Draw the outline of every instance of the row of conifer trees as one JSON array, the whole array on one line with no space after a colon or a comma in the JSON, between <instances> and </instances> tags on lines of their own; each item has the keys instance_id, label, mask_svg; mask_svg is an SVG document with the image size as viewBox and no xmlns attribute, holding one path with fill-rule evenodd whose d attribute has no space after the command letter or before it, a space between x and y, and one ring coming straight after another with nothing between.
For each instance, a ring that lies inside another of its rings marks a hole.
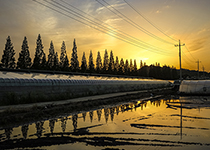
<instances>
[{"instance_id":1,"label":"row of conifer trees","mask_svg":"<svg viewBox=\"0 0 210 150\"><path fill-rule=\"evenodd\" d=\"M103 58L103 64L100 52L97 53L96 63L94 65L93 59L93 55L92 51L90 51L88 64L86 60L85 52L84 51L80 65L79 64L77 52L77 48L75 39L74 38L73 45L70 62L68 58L65 43L63 40L61 47L60 59L58 58L58 54L59 53L55 52L53 42L50 43L49 53L47 59L45 53L40 34L39 33L36 43L35 56L32 63L30 55L28 43L25 36L22 44L21 51L18 58L17 65L15 59L15 51L13 45L11 41L10 36L7 37L6 42L1 61L2 62L1 66L2 68L21 69L29 69L44 70L65 71L80 72L99 73L103 73L123 75L130 75L150 77L158 78L163 79L173 79L177 76L176 72L177 72L175 68L167 66L160 67L159 64L148 66L140 60L140 69L137 69L137 65L136 60L132 61L132 59L124 61L122 57L119 61L118 55L114 60L113 50L111 51L109 56L106 49Z\"/></svg>"}]
</instances>

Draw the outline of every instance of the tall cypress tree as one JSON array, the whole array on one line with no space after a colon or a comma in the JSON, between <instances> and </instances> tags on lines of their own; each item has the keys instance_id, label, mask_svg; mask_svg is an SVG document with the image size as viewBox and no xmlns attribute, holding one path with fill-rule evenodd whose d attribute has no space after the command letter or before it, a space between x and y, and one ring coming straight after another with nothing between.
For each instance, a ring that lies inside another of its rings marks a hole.
<instances>
[{"instance_id":1,"label":"tall cypress tree","mask_svg":"<svg viewBox=\"0 0 210 150\"><path fill-rule=\"evenodd\" d=\"M108 58L108 54L107 50L105 50L104 57L103 67L103 71L106 72L108 70L109 62Z\"/></svg>"},{"instance_id":2,"label":"tall cypress tree","mask_svg":"<svg viewBox=\"0 0 210 150\"><path fill-rule=\"evenodd\" d=\"M124 66L124 71L126 75L129 75L130 70L129 67L128 59L127 58Z\"/></svg>"},{"instance_id":3,"label":"tall cypress tree","mask_svg":"<svg viewBox=\"0 0 210 150\"><path fill-rule=\"evenodd\" d=\"M54 56L54 64L52 68L54 69L52 70L59 70L59 61L57 51Z\"/></svg>"},{"instance_id":4,"label":"tall cypress tree","mask_svg":"<svg viewBox=\"0 0 210 150\"><path fill-rule=\"evenodd\" d=\"M96 62L96 72L99 73L101 72L102 68L102 62L100 52L98 51Z\"/></svg>"},{"instance_id":5,"label":"tall cypress tree","mask_svg":"<svg viewBox=\"0 0 210 150\"><path fill-rule=\"evenodd\" d=\"M82 60L81 65L81 70L82 72L86 72L87 70L87 63L85 55L85 52L83 52Z\"/></svg>"},{"instance_id":6,"label":"tall cypress tree","mask_svg":"<svg viewBox=\"0 0 210 150\"><path fill-rule=\"evenodd\" d=\"M33 62L32 68L35 69L41 69L42 66L41 65L43 60L44 54L45 56L43 49L44 48L42 42L40 34L39 34L37 39L36 46L35 56Z\"/></svg>"},{"instance_id":7,"label":"tall cypress tree","mask_svg":"<svg viewBox=\"0 0 210 150\"><path fill-rule=\"evenodd\" d=\"M63 41L61 48L60 62L60 66L61 70L63 70L67 71L69 66L69 61L67 56L65 42Z\"/></svg>"},{"instance_id":8,"label":"tall cypress tree","mask_svg":"<svg viewBox=\"0 0 210 150\"><path fill-rule=\"evenodd\" d=\"M132 59L130 59L130 65L129 70L130 68L130 73L132 73L134 68L133 66Z\"/></svg>"},{"instance_id":9,"label":"tall cypress tree","mask_svg":"<svg viewBox=\"0 0 210 150\"><path fill-rule=\"evenodd\" d=\"M14 70L15 66L15 59L14 54L15 56L15 51L13 46L11 42L10 36L9 35L7 39L6 39L7 41L5 45L5 49L4 49L1 61L2 63L2 67L5 68L13 68Z\"/></svg>"},{"instance_id":10,"label":"tall cypress tree","mask_svg":"<svg viewBox=\"0 0 210 150\"><path fill-rule=\"evenodd\" d=\"M78 71L79 69L79 63L77 53L77 48L76 43L74 38L72 53L71 62L71 70L74 71Z\"/></svg>"},{"instance_id":11,"label":"tall cypress tree","mask_svg":"<svg viewBox=\"0 0 210 150\"><path fill-rule=\"evenodd\" d=\"M47 64L47 65L49 69L52 69L54 65L54 59L55 53L54 48L52 40L50 44L48 59Z\"/></svg>"},{"instance_id":12,"label":"tall cypress tree","mask_svg":"<svg viewBox=\"0 0 210 150\"><path fill-rule=\"evenodd\" d=\"M114 73L117 74L118 74L119 68L119 60L117 55L116 58L114 66Z\"/></svg>"},{"instance_id":13,"label":"tall cypress tree","mask_svg":"<svg viewBox=\"0 0 210 150\"><path fill-rule=\"evenodd\" d=\"M112 73L114 70L114 58L112 50L110 53L109 65L108 69L109 73Z\"/></svg>"},{"instance_id":14,"label":"tall cypress tree","mask_svg":"<svg viewBox=\"0 0 210 150\"><path fill-rule=\"evenodd\" d=\"M69 70L69 60L67 56L67 54L64 59L63 68L61 68L62 70L67 71Z\"/></svg>"},{"instance_id":15,"label":"tall cypress tree","mask_svg":"<svg viewBox=\"0 0 210 150\"><path fill-rule=\"evenodd\" d=\"M140 60L140 69L144 66L142 60Z\"/></svg>"},{"instance_id":16,"label":"tall cypress tree","mask_svg":"<svg viewBox=\"0 0 210 150\"><path fill-rule=\"evenodd\" d=\"M124 62L123 58L121 58L119 68L119 72L118 70L119 74L124 74Z\"/></svg>"},{"instance_id":17,"label":"tall cypress tree","mask_svg":"<svg viewBox=\"0 0 210 150\"><path fill-rule=\"evenodd\" d=\"M134 59L134 64L133 71L133 75L137 75L137 66L136 59Z\"/></svg>"},{"instance_id":18,"label":"tall cypress tree","mask_svg":"<svg viewBox=\"0 0 210 150\"><path fill-rule=\"evenodd\" d=\"M89 70L91 73L94 72L94 68L93 57L92 51L90 51L89 60Z\"/></svg>"},{"instance_id":19,"label":"tall cypress tree","mask_svg":"<svg viewBox=\"0 0 210 150\"><path fill-rule=\"evenodd\" d=\"M29 50L29 48L26 36L25 35L22 45L21 49L22 47L21 53L20 51L19 56L17 64L17 68L23 69L27 69L31 67L32 62L31 61Z\"/></svg>"},{"instance_id":20,"label":"tall cypress tree","mask_svg":"<svg viewBox=\"0 0 210 150\"><path fill-rule=\"evenodd\" d=\"M41 68L39 69L44 70L48 68L47 65L46 56L44 52L43 55L41 64Z\"/></svg>"}]
</instances>

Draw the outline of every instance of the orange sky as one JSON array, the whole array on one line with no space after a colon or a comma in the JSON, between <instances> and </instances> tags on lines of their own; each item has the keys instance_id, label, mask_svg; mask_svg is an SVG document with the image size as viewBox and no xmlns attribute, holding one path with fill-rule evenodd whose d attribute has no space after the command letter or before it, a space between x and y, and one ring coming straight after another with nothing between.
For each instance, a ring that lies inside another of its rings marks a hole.
<instances>
[{"instance_id":1,"label":"orange sky","mask_svg":"<svg viewBox=\"0 0 210 150\"><path fill-rule=\"evenodd\" d=\"M205 71L210 72L210 63L209 59L210 53L209 49L210 45L210 22L209 18L210 10L209 8L210 4L210 0L149 0L147 1L133 0L74 0L69 1L65 0L46 0L59 7L64 6L62 10L42 0L36 0L55 9L63 14L54 11L31 0L0 0L0 55L2 55L7 36L10 35L16 51L16 60L18 58L24 36L28 38L30 54L33 59L35 52L35 45L38 34L41 34L44 46L44 51L48 56L50 41L53 41L56 50L60 55L60 49L62 41L66 41L67 51L70 59L74 37L76 41L78 49L79 62L81 62L82 53L86 52L87 61L91 49L95 59L98 51L101 51L102 58L106 48L109 53L112 49L116 57L127 59L136 59L139 67L140 60L144 61L149 65L158 62L162 65L166 64L172 66L179 68L178 48L173 45L178 43L179 38L187 46L182 48L182 64L183 68L197 70L197 65L195 62L198 58L202 63L199 68L205 67ZM100 20L99 25L88 22L89 20L82 19L69 13L71 11L77 12L96 22ZM133 38L132 40L125 42L126 39L119 35L123 32ZM133 6L139 13L135 12L126 2ZM120 17L116 15L119 11L125 17ZM77 9L79 9L86 13L79 12ZM128 23L130 20L134 25ZM155 28L161 29L161 32ZM114 37L122 38L120 40ZM171 38L176 39L177 41L172 40ZM144 41L146 46L142 45ZM93 16L93 18L88 16L89 15ZM167 37L166 35L170 36L172 38ZM137 40L142 42L137 43ZM101 5L100 3L104 4L105 6ZM71 7L70 5L74 6L75 8ZM115 13L111 12L110 10L114 11Z\"/></svg>"}]
</instances>

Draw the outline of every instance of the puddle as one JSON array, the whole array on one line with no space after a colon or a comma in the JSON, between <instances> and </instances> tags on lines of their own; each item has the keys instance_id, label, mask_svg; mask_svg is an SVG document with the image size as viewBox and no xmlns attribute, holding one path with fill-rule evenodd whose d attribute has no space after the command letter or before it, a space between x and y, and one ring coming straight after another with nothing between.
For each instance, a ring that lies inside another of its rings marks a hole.
<instances>
[{"instance_id":1,"label":"puddle","mask_svg":"<svg viewBox=\"0 0 210 150\"><path fill-rule=\"evenodd\" d=\"M163 99L152 101L138 101L131 103L124 103L123 105L113 106L87 112L82 112L69 116L47 120L41 120L37 122L29 124L24 124L17 127L7 128L0 130L0 149L85 149L89 150L116 149L183 149L210 149L210 98L196 97L180 97L179 99L173 100L167 100Z\"/></svg>"}]
</instances>

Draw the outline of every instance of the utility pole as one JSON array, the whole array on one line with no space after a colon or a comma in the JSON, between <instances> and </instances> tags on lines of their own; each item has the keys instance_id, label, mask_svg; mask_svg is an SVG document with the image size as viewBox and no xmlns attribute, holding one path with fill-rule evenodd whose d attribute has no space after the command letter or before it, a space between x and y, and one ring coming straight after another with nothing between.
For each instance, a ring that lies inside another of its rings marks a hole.
<instances>
[{"instance_id":1,"label":"utility pole","mask_svg":"<svg viewBox=\"0 0 210 150\"><path fill-rule=\"evenodd\" d=\"M173 45L176 47L180 46L179 47L179 57L180 71L180 80L182 80L182 74L181 61L181 46L182 46L186 45L184 44L181 45L181 43L179 39L179 44L177 45Z\"/></svg>"},{"instance_id":2,"label":"utility pole","mask_svg":"<svg viewBox=\"0 0 210 150\"><path fill-rule=\"evenodd\" d=\"M195 62L198 64L197 68L198 66L198 78L199 80L199 64L201 61L200 62L198 58L198 61Z\"/></svg>"},{"instance_id":3,"label":"utility pole","mask_svg":"<svg viewBox=\"0 0 210 150\"><path fill-rule=\"evenodd\" d=\"M203 77L205 76L205 72L204 74L205 69L203 65Z\"/></svg>"}]
</instances>

